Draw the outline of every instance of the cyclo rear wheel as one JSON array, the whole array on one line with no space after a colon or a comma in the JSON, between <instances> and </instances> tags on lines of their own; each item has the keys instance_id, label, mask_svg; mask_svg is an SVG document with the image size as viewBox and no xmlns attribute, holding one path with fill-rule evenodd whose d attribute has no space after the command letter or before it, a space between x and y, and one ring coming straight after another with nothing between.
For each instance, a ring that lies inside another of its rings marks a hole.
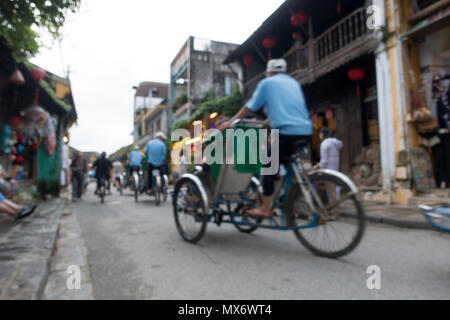
<instances>
[{"instance_id":1,"label":"cyclo rear wheel","mask_svg":"<svg viewBox=\"0 0 450 320\"><path fill-rule=\"evenodd\" d=\"M196 184L190 178L183 178L176 184L173 196L173 202L174 216L177 229L182 238L186 241L192 243L197 243L203 236L206 230L206 226L208 221L208 215L199 190Z\"/></svg>"},{"instance_id":2,"label":"cyclo rear wheel","mask_svg":"<svg viewBox=\"0 0 450 320\"><path fill-rule=\"evenodd\" d=\"M331 258L339 258L349 253L355 249L360 242L363 236L365 228L365 216L363 207L357 196L346 182L334 175L319 171L319 172L309 176L310 181L320 198L326 208L325 212L317 213L317 227L295 230L294 232L297 238L305 247L316 255ZM309 207L298 184L294 184L289 192L286 202L285 208L287 225L291 227L298 226L306 226L313 222L314 216ZM309 198L314 199L312 192L309 192ZM317 202L313 200L314 206L318 207Z\"/></svg>"}]
</instances>

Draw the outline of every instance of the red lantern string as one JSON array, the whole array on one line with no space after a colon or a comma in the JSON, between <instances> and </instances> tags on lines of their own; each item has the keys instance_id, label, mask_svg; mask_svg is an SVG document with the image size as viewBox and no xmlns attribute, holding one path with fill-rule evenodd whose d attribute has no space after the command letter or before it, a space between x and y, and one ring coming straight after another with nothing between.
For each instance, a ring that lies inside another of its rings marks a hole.
<instances>
[{"instance_id":1,"label":"red lantern string","mask_svg":"<svg viewBox=\"0 0 450 320\"><path fill-rule=\"evenodd\" d=\"M358 82L357 83L357 96L360 96L360 88L359 81L363 80L365 78L366 74L366 70L360 67L355 67L351 69L350 69L348 73L348 78L349 76L350 80Z\"/></svg>"},{"instance_id":2,"label":"red lantern string","mask_svg":"<svg viewBox=\"0 0 450 320\"><path fill-rule=\"evenodd\" d=\"M249 68L251 65L253 61L253 55L245 55L243 58L244 63L247 68Z\"/></svg>"},{"instance_id":3,"label":"red lantern string","mask_svg":"<svg viewBox=\"0 0 450 320\"><path fill-rule=\"evenodd\" d=\"M301 11L297 11L295 14L290 17L290 21L293 26L298 27L301 25L305 24L307 21L307 16L305 12Z\"/></svg>"},{"instance_id":4,"label":"red lantern string","mask_svg":"<svg viewBox=\"0 0 450 320\"><path fill-rule=\"evenodd\" d=\"M39 84L39 83L44 77L46 73L45 72L43 69L37 67L33 67L35 68L31 69L31 74L34 80ZM36 87L35 98L35 103L38 104L39 98L39 86Z\"/></svg>"},{"instance_id":5,"label":"red lantern string","mask_svg":"<svg viewBox=\"0 0 450 320\"><path fill-rule=\"evenodd\" d=\"M262 43L265 48L268 49L268 56L269 60L272 59L271 49L276 46L277 42L276 38L271 36L264 38L263 42Z\"/></svg>"}]
</instances>

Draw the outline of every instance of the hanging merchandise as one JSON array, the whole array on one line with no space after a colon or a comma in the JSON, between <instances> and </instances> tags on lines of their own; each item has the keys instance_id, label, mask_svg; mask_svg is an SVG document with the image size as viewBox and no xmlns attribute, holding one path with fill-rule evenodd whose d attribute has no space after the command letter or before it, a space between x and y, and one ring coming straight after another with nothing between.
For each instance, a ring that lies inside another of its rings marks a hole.
<instances>
[{"instance_id":1,"label":"hanging merchandise","mask_svg":"<svg viewBox=\"0 0 450 320\"><path fill-rule=\"evenodd\" d=\"M412 107L413 112L410 116L408 120L412 122L416 123L418 132L423 134L430 133L434 132L439 129L439 124L436 119L436 118L432 116L431 111L426 107L422 106L419 100L412 89L410 91L410 99Z\"/></svg>"},{"instance_id":2,"label":"hanging merchandise","mask_svg":"<svg viewBox=\"0 0 450 320\"><path fill-rule=\"evenodd\" d=\"M43 69L36 67L35 67L31 69L31 73L32 77L36 82L37 83L35 97L35 103L37 104L39 100L39 85L40 81L44 78L46 73L45 72Z\"/></svg>"},{"instance_id":3,"label":"hanging merchandise","mask_svg":"<svg viewBox=\"0 0 450 320\"><path fill-rule=\"evenodd\" d=\"M4 125L1 127L0 142L0 152L6 153L10 153L11 152L9 144L9 142L11 135L11 127L8 125Z\"/></svg>"},{"instance_id":4,"label":"hanging merchandise","mask_svg":"<svg viewBox=\"0 0 450 320\"><path fill-rule=\"evenodd\" d=\"M433 82L433 98L436 104L437 108L437 115L440 128L450 130L450 85L450 75L446 75L441 77L435 76Z\"/></svg>"},{"instance_id":5,"label":"hanging merchandise","mask_svg":"<svg viewBox=\"0 0 450 320\"><path fill-rule=\"evenodd\" d=\"M13 129L14 130L18 130L22 127L23 123L24 122L22 117L15 115L11 117L11 125Z\"/></svg>"},{"instance_id":6,"label":"hanging merchandise","mask_svg":"<svg viewBox=\"0 0 450 320\"><path fill-rule=\"evenodd\" d=\"M245 55L243 58L244 63L247 68L249 68L252 64L254 57L253 59L253 55L248 54L250 55Z\"/></svg>"},{"instance_id":7,"label":"hanging merchandise","mask_svg":"<svg viewBox=\"0 0 450 320\"><path fill-rule=\"evenodd\" d=\"M24 84L25 82L23 75L20 70L16 69L17 70L14 70L9 79L9 83L13 84L14 86L14 90L13 101L14 105L17 105L18 101L18 86L20 86Z\"/></svg>"},{"instance_id":8,"label":"hanging merchandise","mask_svg":"<svg viewBox=\"0 0 450 320\"><path fill-rule=\"evenodd\" d=\"M364 79L366 75L366 71L364 68L360 67L354 67L348 71L348 76L350 80L358 82L357 83L357 96L360 96L360 86L359 82L363 80Z\"/></svg>"},{"instance_id":9,"label":"hanging merchandise","mask_svg":"<svg viewBox=\"0 0 450 320\"><path fill-rule=\"evenodd\" d=\"M56 148L56 135L57 121L54 117L50 116L47 120L43 128L44 147L47 154L49 156L53 154Z\"/></svg>"},{"instance_id":10,"label":"hanging merchandise","mask_svg":"<svg viewBox=\"0 0 450 320\"><path fill-rule=\"evenodd\" d=\"M450 75L442 75L434 77L433 86L433 98L436 104L437 112L437 117L439 128L437 131L437 135L442 143L436 145L433 149L436 173L436 180L438 184L438 187L446 188L450 187L450 165L449 167L450 159L450 107L449 103L450 97Z\"/></svg>"},{"instance_id":11,"label":"hanging merchandise","mask_svg":"<svg viewBox=\"0 0 450 320\"><path fill-rule=\"evenodd\" d=\"M269 60L272 59L272 55L271 50L273 48L277 45L277 41L275 37L271 36L264 38L263 42L262 43L265 48L268 49L268 56Z\"/></svg>"}]
</instances>

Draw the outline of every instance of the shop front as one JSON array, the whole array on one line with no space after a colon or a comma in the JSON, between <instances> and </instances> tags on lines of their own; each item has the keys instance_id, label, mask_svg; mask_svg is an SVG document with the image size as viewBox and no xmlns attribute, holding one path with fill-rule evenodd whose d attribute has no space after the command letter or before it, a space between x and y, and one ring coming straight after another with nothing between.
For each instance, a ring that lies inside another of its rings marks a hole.
<instances>
[{"instance_id":1,"label":"shop front","mask_svg":"<svg viewBox=\"0 0 450 320\"><path fill-rule=\"evenodd\" d=\"M76 121L76 114L68 80L58 77L27 62L18 62L13 59L6 48L2 47L0 51L1 55L0 88L0 161L6 171L23 185L36 185L41 195L50 194L57 195L60 189L61 169L61 145L63 136L67 134L67 129Z\"/></svg>"}]
</instances>

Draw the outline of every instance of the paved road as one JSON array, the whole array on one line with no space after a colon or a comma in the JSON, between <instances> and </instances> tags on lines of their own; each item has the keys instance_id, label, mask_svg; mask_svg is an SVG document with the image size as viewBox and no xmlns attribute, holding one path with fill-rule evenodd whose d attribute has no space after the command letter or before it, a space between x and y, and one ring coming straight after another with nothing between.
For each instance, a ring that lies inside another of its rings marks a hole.
<instances>
[{"instance_id":1,"label":"paved road","mask_svg":"<svg viewBox=\"0 0 450 320\"><path fill-rule=\"evenodd\" d=\"M316 257L301 246L292 233L266 230L259 230L250 235L240 233L232 226L223 225L219 228L210 224L205 236L197 246L182 241L175 228L170 202L157 208L150 197L145 196L136 204L130 192L120 196L116 194L107 198L103 206L90 190L84 201L70 206L79 221L86 243L95 299L305 299L448 299L450 295L450 236L431 231L410 230L380 225L369 225L362 243L353 253L339 260L332 260ZM371 265L378 265L381 269L381 290L367 290L367 268Z\"/></svg>"}]
</instances>

